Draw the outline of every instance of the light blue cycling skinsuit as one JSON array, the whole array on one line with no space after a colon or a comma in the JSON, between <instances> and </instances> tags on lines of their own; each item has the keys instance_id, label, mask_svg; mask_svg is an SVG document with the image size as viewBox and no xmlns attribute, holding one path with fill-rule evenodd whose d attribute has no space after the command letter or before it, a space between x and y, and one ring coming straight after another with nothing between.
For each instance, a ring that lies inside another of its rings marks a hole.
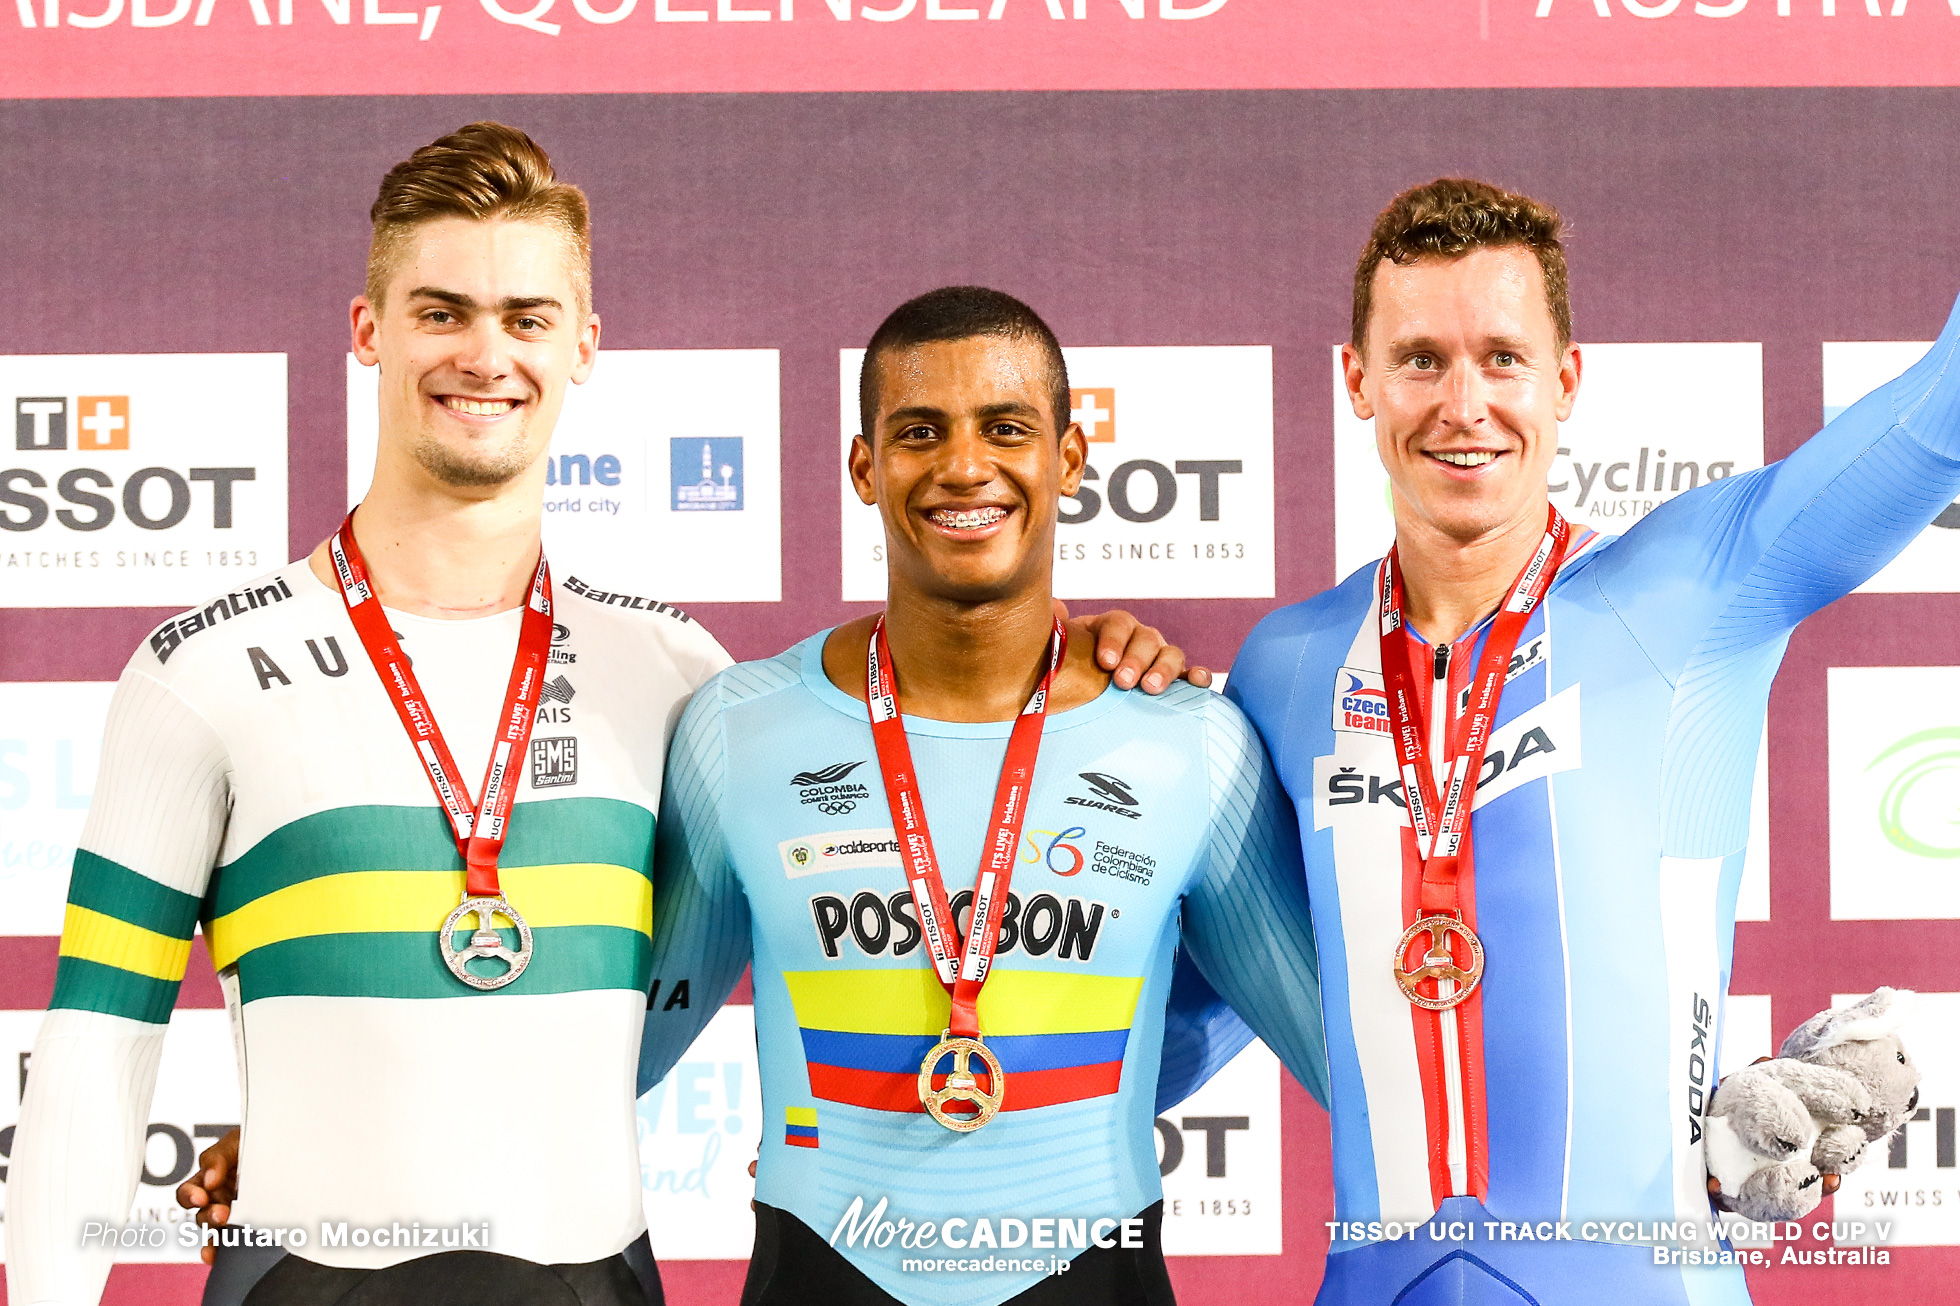
<instances>
[{"instance_id":1,"label":"light blue cycling skinsuit","mask_svg":"<svg viewBox=\"0 0 1960 1306\"><path fill-rule=\"evenodd\" d=\"M1180 683L1156 698L1115 689L1047 719L998 953L979 1003L980 1028L1007 1074L1001 1113L977 1133L954 1134L923 1113L917 1090L921 1060L946 1028L950 1003L922 944L863 704L832 685L821 665L825 631L777 657L728 669L695 694L672 743L657 835L653 975L669 998L649 1004L641 1086L661 1077L718 1007L753 956L755 1014L765 1120L756 1196L827 1240L861 1199L860 1220L885 1200L890 1221L968 1222L952 1246L832 1241L833 1250L892 1298L941 1306L993 1306L1041 1282L1041 1269L905 1271L907 1258L1071 1259L1085 1250L1069 1233L1138 1216L1161 1199L1153 1126L1166 1010L1179 946L1315 1095L1323 1094L1325 1070L1313 948L1296 836L1275 775L1243 714L1221 696ZM1010 725L904 719L951 908L963 928ZM1186 1089L1235 1046L1202 1048L1206 1024L1185 1011L1174 1078ZM978 1220L1020 1219L1032 1232L1017 1252L976 1241ZM1179 983L1198 1003L1205 985ZM685 981L688 1004L670 999Z\"/></svg>"},{"instance_id":2,"label":"light blue cycling skinsuit","mask_svg":"<svg viewBox=\"0 0 1960 1306\"><path fill-rule=\"evenodd\" d=\"M1398 937L1413 918L1399 841L1407 822L1381 694L1375 567L1259 623L1234 664L1228 690L1259 728L1298 812L1322 973L1330 1071L1337 1230L1319 1302L1419 1306L1447 1303L1746 1303L1740 1268L1663 1266L1640 1240L1657 1223L1710 1220L1698 1122L1712 1083L1746 837L1751 781L1771 681L1795 623L1873 575L1960 493L1960 316L1919 365L1846 412L1784 461L1680 495L1615 539L1582 533L1516 648L1474 809L1473 906L1488 960L1481 991L1448 1019L1417 1010L1401 996L1390 969ZM1458 711L1489 623L1415 665L1442 669ZM1431 1240L1430 1218L1477 1223L1475 1240ZM1489 1240L1485 1221L1533 1225L1531 1241ZM1389 1239L1371 1224L1415 1221L1424 1227L1412 1238Z\"/></svg>"}]
</instances>

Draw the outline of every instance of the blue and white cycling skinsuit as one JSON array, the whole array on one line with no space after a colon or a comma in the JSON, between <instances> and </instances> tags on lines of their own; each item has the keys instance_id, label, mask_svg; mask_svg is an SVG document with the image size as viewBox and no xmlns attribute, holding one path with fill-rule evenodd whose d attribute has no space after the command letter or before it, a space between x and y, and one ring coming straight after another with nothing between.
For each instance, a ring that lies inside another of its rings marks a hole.
<instances>
[{"instance_id":1,"label":"blue and white cycling skinsuit","mask_svg":"<svg viewBox=\"0 0 1960 1306\"><path fill-rule=\"evenodd\" d=\"M977 1133L953 1134L922 1112L917 1089L921 1060L947 1026L950 999L931 968L894 837L864 704L832 685L821 665L825 631L775 658L733 666L695 694L674 737L657 834L653 976L668 995L686 981L691 1001L650 1005L640 1067L643 1086L666 1073L752 961L764 1118L757 1201L792 1216L891 1298L940 1306L992 1306L1043 1282L1042 1264L1084 1255L1083 1230L1110 1240L1115 1223L1144 1213L1161 1197L1152 1123L1174 954L1180 946L1312 1092L1324 1093L1324 1062L1312 940L1295 833L1276 778L1244 716L1221 696L1180 683L1157 698L1116 689L1047 719L998 954L979 1003L980 1028L1007 1074L1001 1113ZM956 723L904 718L952 910L963 927L1011 722ZM941 1227L946 1238L912 1246L831 1236L861 1198L860 1220L886 1200L885 1218ZM1017 1251L991 1243L1003 1220L1021 1220L1031 1232ZM905 1260L972 1260L972 1266L906 1270ZM1008 1272L978 1268L988 1255L1026 1261Z\"/></svg>"},{"instance_id":2,"label":"blue and white cycling skinsuit","mask_svg":"<svg viewBox=\"0 0 1960 1306\"><path fill-rule=\"evenodd\" d=\"M1481 991L1453 1013L1426 1013L1403 999L1391 972L1396 941L1413 917L1400 841L1407 821L1382 692L1374 566L1311 600L1270 614L1247 638L1228 685L1264 738L1298 814L1321 965L1330 1073L1337 1220L1320 1303L1438 1306L1442 1303L1740 1303L1749 1300L1740 1267L1656 1265L1654 1225L1694 1220L1705 1238L1710 1215L1698 1121L1712 1084L1746 838L1751 780L1771 682L1795 623L1872 576L1960 492L1960 313L1921 363L1849 410L1782 462L1680 495L1615 539L1582 532L1516 649L1474 806L1474 871L1467 885L1488 959ZM1459 713L1489 622L1428 659ZM1489 1240L1484 1222L1531 1224L1532 1241ZM1431 1240L1435 1220L1476 1222L1475 1238ZM1384 1238L1381 1222L1417 1222L1416 1237Z\"/></svg>"}]
</instances>

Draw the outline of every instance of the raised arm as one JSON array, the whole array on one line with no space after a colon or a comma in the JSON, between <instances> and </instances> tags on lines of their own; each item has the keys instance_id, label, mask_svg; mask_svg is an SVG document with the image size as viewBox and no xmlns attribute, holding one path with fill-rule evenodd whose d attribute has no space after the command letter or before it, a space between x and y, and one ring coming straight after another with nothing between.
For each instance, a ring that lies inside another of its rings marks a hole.
<instances>
[{"instance_id":1,"label":"raised arm","mask_svg":"<svg viewBox=\"0 0 1960 1306\"><path fill-rule=\"evenodd\" d=\"M727 855L724 828L725 759L720 718L722 705L715 681L696 692L677 728L670 748L656 833L652 981L640 1056L638 1092L644 1094L664 1077L725 1001L748 964L752 950L749 904Z\"/></svg>"},{"instance_id":2,"label":"raised arm","mask_svg":"<svg viewBox=\"0 0 1960 1306\"><path fill-rule=\"evenodd\" d=\"M1721 656L1779 638L1804 617L1855 588L1891 560L1960 494L1960 304L1937 341L1916 365L1842 414L1788 457L1761 470L1717 482L1676 498L1641 521L1591 569L1594 581L1663 673L1673 677L1698 653Z\"/></svg>"},{"instance_id":3,"label":"raised arm","mask_svg":"<svg viewBox=\"0 0 1960 1306\"><path fill-rule=\"evenodd\" d=\"M134 667L124 674L112 700L96 789L72 875L53 998L35 1043L13 1148L6 1218L9 1301L89 1306L100 1299L114 1254L81 1247L81 1234L89 1220L119 1225L127 1220L142 1169L148 1119L166 1027L185 970L200 902L221 842L228 806L228 762L223 745L207 722L166 687Z\"/></svg>"},{"instance_id":4,"label":"raised arm","mask_svg":"<svg viewBox=\"0 0 1960 1306\"><path fill-rule=\"evenodd\" d=\"M1323 1105L1328 1101L1328 1080L1316 953L1297 832L1293 817L1260 741L1241 711L1221 698L1207 704L1207 754L1212 790L1207 865L1184 898L1183 941L1192 961L1213 987L1275 1053L1299 1082Z\"/></svg>"}]
</instances>

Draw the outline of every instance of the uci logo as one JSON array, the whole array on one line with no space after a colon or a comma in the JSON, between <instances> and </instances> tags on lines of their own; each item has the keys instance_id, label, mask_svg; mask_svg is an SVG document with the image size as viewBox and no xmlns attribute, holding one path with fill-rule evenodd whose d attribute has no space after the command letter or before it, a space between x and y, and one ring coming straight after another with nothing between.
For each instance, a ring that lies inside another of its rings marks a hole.
<instances>
[{"instance_id":1,"label":"uci logo","mask_svg":"<svg viewBox=\"0 0 1960 1306\"><path fill-rule=\"evenodd\" d=\"M1022 861L1029 864L1040 862L1059 877L1071 877L1079 873L1086 863L1081 850L1067 840L1083 838L1087 832L1084 827L1076 826L1063 831L1034 831L1025 833Z\"/></svg>"}]
</instances>

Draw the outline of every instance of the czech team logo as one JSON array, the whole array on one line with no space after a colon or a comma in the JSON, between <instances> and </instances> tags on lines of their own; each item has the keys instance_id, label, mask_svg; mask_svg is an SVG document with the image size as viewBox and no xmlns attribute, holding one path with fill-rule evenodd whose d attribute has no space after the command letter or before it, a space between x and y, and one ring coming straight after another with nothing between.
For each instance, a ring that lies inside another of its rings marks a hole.
<instances>
[{"instance_id":1,"label":"czech team logo","mask_svg":"<svg viewBox=\"0 0 1960 1306\"><path fill-rule=\"evenodd\" d=\"M1334 695L1332 723L1334 730L1376 735L1387 737L1391 732L1387 702L1381 674L1343 666L1338 672Z\"/></svg>"},{"instance_id":2,"label":"czech team logo","mask_svg":"<svg viewBox=\"0 0 1960 1306\"><path fill-rule=\"evenodd\" d=\"M678 512L739 511L743 509L743 443L741 437L673 438L670 445L672 498L671 509Z\"/></svg>"}]
</instances>

